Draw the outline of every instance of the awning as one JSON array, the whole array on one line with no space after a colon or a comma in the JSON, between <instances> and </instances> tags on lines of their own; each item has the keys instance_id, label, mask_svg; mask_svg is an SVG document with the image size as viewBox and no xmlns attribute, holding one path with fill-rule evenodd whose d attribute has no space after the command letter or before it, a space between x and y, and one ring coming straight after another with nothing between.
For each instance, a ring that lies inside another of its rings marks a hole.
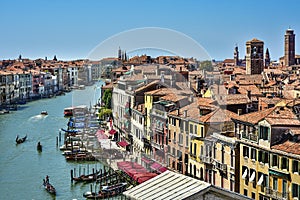
<instances>
[{"instance_id":1,"label":"awning","mask_svg":"<svg viewBox=\"0 0 300 200\"><path fill-rule=\"evenodd\" d=\"M114 135L117 131L115 129L111 129L109 132L109 134Z\"/></svg>"},{"instance_id":2,"label":"awning","mask_svg":"<svg viewBox=\"0 0 300 200\"><path fill-rule=\"evenodd\" d=\"M162 168L162 165L158 163L153 163L150 168L154 170L158 170L161 166Z\"/></svg>"},{"instance_id":3,"label":"awning","mask_svg":"<svg viewBox=\"0 0 300 200\"><path fill-rule=\"evenodd\" d=\"M158 172L162 173L168 170L166 167L163 166L159 168L158 171Z\"/></svg>"},{"instance_id":4,"label":"awning","mask_svg":"<svg viewBox=\"0 0 300 200\"><path fill-rule=\"evenodd\" d=\"M262 185L264 179L264 175L262 174L260 177L258 183L257 181L257 185Z\"/></svg>"},{"instance_id":5,"label":"awning","mask_svg":"<svg viewBox=\"0 0 300 200\"><path fill-rule=\"evenodd\" d=\"M254 181L256 173L254 170L252 173L249 181L252 182Z\"/></svg>"},{"instance_id":6,"label":"awning","mask_svg":"<svg viewBox=\"0 0 300 200\"><path fill-rule=\"evenodd\" d=\"M141 158L141 159L144 163L148 164L152 161L144 157Z\"/></svg>"},{"instance_id":7,"label":"awning","mask_svg":"<svg viewBox=\"0 0 300 200\"><path fill-rule=\"evenodd\" d=\"M118 145L122 147L127 147L125 146L130 145L125 141L124 140L120 142L117 142Z\"/></svg>"},{"instance_id":8,"label":"awning","mask_svg":"<svg viewBox=\"0 0 300 200\"><path fill-rule=\"evenodd\" d=\"M245 179L246 178L248 173L248 169L246 167L244 173L243 171L242 179Z\"/></svg>"}]
</instances>

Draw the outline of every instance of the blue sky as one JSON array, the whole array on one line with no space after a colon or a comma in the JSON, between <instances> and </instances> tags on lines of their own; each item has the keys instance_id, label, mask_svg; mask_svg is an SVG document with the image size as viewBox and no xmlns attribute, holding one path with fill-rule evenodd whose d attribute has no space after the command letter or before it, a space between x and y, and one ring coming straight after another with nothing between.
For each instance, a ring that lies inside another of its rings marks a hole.
<instances>
[{"instance_id":1,"label":"blue sky","mask_svg":"<svg viewBox=\"0 0 300 200\"><path fill-rule=\"evenodd\" d=\"M275 1L267 0L263 1L259 0L197 0L191 1L187 0L177 1L166 0L162 1L156 0L147 1L137 0L122 1L78 0L29 0L25 1L7 0L0 2L1 9L0 16L1 31L0 38L0 59L14 59L20 55L34 59L47 57L52 59L55 54L58 59L68 60L73 59L86 58L89 52L108 37L130 29L146 27L158 27L170 29L184 33L196 41L204 47L211 57L218 60L233 57L233 50L236 43L239 47L241 57L244 57L245 47L245 42L255 37L265 42L265 48L269 48L271 59L276 60L283 55L283 46L285 30L290 27L296 31L296 53L300 54L300 14L298 10L300 6L300 1L294 0L285 1L281 0Z\"/></svg>"}]
</instances>

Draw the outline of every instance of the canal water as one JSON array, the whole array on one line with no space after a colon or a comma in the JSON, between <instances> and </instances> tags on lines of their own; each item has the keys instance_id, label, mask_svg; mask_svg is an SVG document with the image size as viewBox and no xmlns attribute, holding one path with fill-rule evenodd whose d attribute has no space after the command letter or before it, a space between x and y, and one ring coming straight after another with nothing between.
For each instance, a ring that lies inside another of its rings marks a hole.
<instances>
[{"instance_id":1,"label":"canal water","mask_svg":"<svg viewBox=\"0 0 300 200\"><path fill-rule=\"evenodd\" d=\"M59 96L48 99L43 99L31 102L24 105L20 105L17 111L13 111L9 114L4 115L0 115L0 191L1 199L19 200L46 199L83 199L82 194L86 191L90 190L90 184L81 184L83 183L72 184L70 180L70 170L76 168L78 174L78 169L89 168L90 173L93 167L99 169L103 167L100 162L85 162L81 163L77 162L67 162L56 144L56 137L58 137L60 128L66 128L68 119L63 117L63 109L67 107L84 104L89 106L94 105L100 96L100 87L103 82L99 82L95 85L86 87L85 90L75 90L63 96ZM52 196L46 192L42 185L43 180L47 174L50 178L49 179L57 191L57 196ZM24 143L16 145L15 139L17 134L21 137L27 135L27 139ZM38 153L36 147L38 141L40 141L43 147L42 153ZM48 113L47 117L40 115L42 110L46 110ZM63 133L62 138L61 145L63 142Z\"/></svg>"}]
</instances>

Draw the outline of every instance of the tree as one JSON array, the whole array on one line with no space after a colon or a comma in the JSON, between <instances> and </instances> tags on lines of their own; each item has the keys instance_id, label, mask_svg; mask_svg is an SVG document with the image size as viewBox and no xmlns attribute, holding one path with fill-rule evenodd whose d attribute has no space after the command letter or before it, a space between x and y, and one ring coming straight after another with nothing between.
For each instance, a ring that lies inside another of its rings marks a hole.
<instances>
[{"instance_id":1,"label":"tree","mask_svg":"<svg viewBox=\"0 0 300 200\"><path fill-rule=\"evenodd\" d=\"M105 119L106 117L110 117L112 114L112 110L110 109L104 108L100 108L99 113L99 118L101 119Z\"/></svg>"},{"instance_id":2,"label":"tree","mask_svg":"<svg viewBox=\"0 0 300 200\"><path fill-rule=\"evenodd\" d=\"M110 109L111 107L112 92L111 90L105 90L102 98L102 103L104 103L104 107Z\"/></svg>"},{"instance_id":3,"label":"tree","mask_svg":"<svg viewBox=\"0 0 300 200\"><path fill-rule=\"evenodd\" d=\"M200 70L210 71L214 71L213 70L212 62L208 60L200 62L199 67Z\"/></svg>"}]
</instances>

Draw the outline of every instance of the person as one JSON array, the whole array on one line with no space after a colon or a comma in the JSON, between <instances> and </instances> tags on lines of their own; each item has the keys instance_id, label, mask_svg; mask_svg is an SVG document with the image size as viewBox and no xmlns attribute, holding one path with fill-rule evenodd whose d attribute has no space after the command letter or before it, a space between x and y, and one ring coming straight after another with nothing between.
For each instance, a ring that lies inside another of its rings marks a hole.
<instances>
[{"instance_id":1,"label":"person","mask_svg":"<svg viewBox=\"0 0 300 200\"><path fill-rule=\"evenodd\" d=\"M46 182L48 185L49 181L49 176L47 174L46 178Z\"/></svg>"},{"instance_id":2,"label":"person","mask_svg":"<svg viewBox=\"0 0 300 200\"><path fill-rule=\"evenodd\" d=\"M43 179L43 185L46 185L45 179Z\"/></svg>"}]
</instances>

